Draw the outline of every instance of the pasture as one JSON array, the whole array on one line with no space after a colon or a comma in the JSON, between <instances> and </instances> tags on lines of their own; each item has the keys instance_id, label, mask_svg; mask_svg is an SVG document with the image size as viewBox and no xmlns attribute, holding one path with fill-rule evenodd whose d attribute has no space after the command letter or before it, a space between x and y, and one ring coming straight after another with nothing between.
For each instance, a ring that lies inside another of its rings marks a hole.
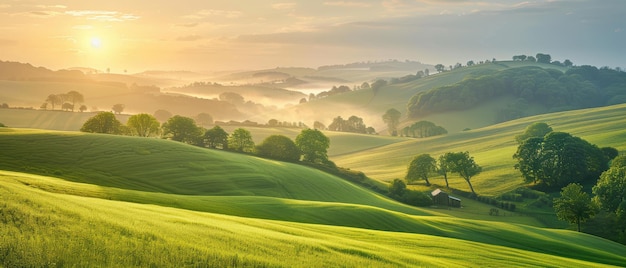
<instances>
[{"instance_id":1,"label":"pasture","mask_svg":"<svg viewBox=\"0 0 626 268\"><path fill-rule=\"evenodd\" d=\"M498 266L540 266L544 267L619 266L625 263L624 246L588 235L567 231L544 229L512 224L456 219L433 216L405 216L419 228L412 232L390 232L326 225L238 217L138 203L124 202L51 191L30 183L57 185L60 190L73 187L87 191L94 186L62 181L58 179L20 173L0 172L0 234L6 239L0 240L0 264L7 266L210 266L230 267L239 266L272 267L336 266L369 267L424 266L437 267ZM360 220L371 220L365 214Z\"/></svg>"}]
</instances>

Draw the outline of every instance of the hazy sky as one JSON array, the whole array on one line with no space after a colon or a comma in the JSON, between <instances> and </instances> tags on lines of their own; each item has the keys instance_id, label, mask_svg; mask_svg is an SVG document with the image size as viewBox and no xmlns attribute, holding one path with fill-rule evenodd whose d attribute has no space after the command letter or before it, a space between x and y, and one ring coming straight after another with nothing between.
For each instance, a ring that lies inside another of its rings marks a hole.
<instances>
[{"instance_id":1,"label":"hazy sky","mask_svg":"<svg viewBox=\"0 0 626 268\"><path fill-rule=\"evenodd\" d=\"M370 0L364 1L344 0L303 0L265 1L247 0L211 1L159 0L143 1L121 0L93 1L76 0L60 1L34 1L0 0L0 60L27 62L54 69L77 67L111 68L111 72L155 70L182 70L205 71L268 68L287 66L317 67L321 65L385 59L416 60L424 63L452 65L458 62L465 64L469 60L508 59L517 54L534 55L538 52L551 54L555 60L571 59L575 64L589 64L599 66L626 67L626 0L575 0L569 1L547 0L530 1L494 0Z\"/></svg>"}]
</instances>

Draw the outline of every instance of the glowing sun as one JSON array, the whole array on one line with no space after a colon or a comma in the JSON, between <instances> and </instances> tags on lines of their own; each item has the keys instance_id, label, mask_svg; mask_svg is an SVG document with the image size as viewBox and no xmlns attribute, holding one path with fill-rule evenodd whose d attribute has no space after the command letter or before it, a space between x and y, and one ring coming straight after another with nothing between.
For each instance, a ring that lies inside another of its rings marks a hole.
<instances>
[{"instance_id":1,"label":"glowing sun","mask_svg":"<svg viewBox=\"0 0 626 268\"><path fill-rule=\"evenodd\" d=\"M102 46L102 42L100 38L98 37L93 37L90 39L90 43L92 47L97 49L101 47Z\"/></svg>"}]
</instances>

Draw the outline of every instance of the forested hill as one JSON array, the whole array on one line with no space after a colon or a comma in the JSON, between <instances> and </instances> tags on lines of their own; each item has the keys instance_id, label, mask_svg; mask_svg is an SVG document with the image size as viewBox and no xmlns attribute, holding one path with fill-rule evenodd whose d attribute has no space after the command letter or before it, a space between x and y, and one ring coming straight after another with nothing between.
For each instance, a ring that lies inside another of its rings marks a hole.
<instances>
[{"instance_id":1,"label":"forested hill","mask_svg":"<svg viewBox=\"0 0 626 268\"><path fill-rule=\"evenodd\" d=\"M479 76L469 76L459 82L449 85L437 87L430 90L417 93L409 101L407 105L409 117L417 117L435 113L467 109L497 98L506 96L517 98L515 103L501 112L500 121L509 120L526 116L524 112L529 105L539 105L551 112L603 106L626 102L626 73L604 67L599 69L592 66L585 66L571 67L564 72L554 69L549 69L533 66L527 66L483 73Z\"/></svg>"}]
</instances>

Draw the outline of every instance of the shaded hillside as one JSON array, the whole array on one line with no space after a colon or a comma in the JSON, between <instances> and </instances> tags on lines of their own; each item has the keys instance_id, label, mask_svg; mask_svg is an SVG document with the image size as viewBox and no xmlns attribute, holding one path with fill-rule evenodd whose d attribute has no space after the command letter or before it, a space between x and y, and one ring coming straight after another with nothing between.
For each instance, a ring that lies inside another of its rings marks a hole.
<instances>
[{"instance_id":1,"label":"shaded hillside","mask_svg":"<svg viewBox=\"0 0 626 268\"><path fill-rule=\"evenodd\" d=\"M577 109L615 104L626 101L626 73L608 69L599 69L589 66L572 67L564 72L552 69L545 69L533 66L520 68L508 69L489 74L468 77L457 83L450 85L434 88L428 91L420 92L412 97L407 106L410 117L417 117L430 114L471 108L500 97L509 96L517 99L510 107L499 111L502 115L500 122L525 116L528 105L539 104L549 111L557 111Z\"/></svg>"}]
</instances>

